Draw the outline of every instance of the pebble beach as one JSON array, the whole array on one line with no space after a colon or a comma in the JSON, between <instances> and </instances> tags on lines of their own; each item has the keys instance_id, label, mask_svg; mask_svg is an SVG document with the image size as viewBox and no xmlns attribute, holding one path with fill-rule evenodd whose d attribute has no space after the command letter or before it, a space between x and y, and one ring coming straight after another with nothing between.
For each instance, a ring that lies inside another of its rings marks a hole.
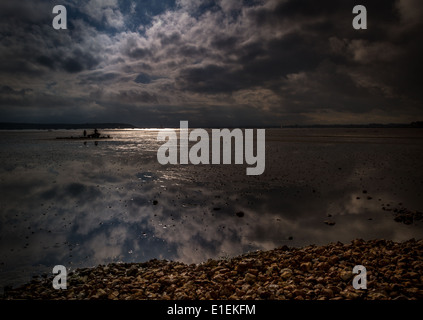
<instances>
[{"instance_id":1,"label":"pebble beach","mask_svg":"<svg viewBox=\"0 0 423 320\"><path fill-rule=\"evenodd\" d=\"M404 242L396 242L384 240L365 240L357 239L347 244L337 242L322 246L311 245L299 248L283 246L272 250L251 252L240 256L218 260L211 259L199 264L186 264L179 262L154 259L144 263L116 263L89 268L78 269L67 275L67 290L57 290L52 287L53 276L36 278L29 283L17 288L6 290L2 298L7 300L24 299L61 300L95 300L99 299L120 300L259 300L267 299L276 300L414 300L423 298L423 240L412 239ZM354 289L352 283L355 276L352 272L355 265L364 265L367 271L367 289Z\"/></svg>"}]
</instances>

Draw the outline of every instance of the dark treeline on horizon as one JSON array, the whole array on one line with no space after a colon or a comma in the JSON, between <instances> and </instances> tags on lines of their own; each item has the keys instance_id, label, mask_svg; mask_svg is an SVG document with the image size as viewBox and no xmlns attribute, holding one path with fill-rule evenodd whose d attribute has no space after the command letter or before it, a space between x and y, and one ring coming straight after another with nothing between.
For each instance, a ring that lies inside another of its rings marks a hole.
<instances>
[{"instance_id":1,"label":"dark treeline on horizon","mask_svg":"<svg viewBox=\"0 0 423 320\"><path fill-rule=\"evenodd\" d=\"M283 128L423 128L423 121L416 121L418 122L407 123L409 124L403 123L397 123L381 124L377 123L363 124L326 124L318 125L320 124L310 125L292 125L280 126Z\"/></svg>"},{"instance_id":2,"label":"dark treeline on horizon","mask_svg":"<svg viewBox=\"0 0 423 320\"><path fill-rule=\"evenodd\" d=\"M8 122L6 123L0 123L0 130L26 130L30 129L35 130L65 129L95 129L93 128L102 129L113 129L118 128L122 129L131 128L136 128L136 126L130 124L120 123L90 123L78 124L56 123L51 123L47 124L39 123L12 123Z\"/></svg>"},{"instance_id":3,"label":"dark treeline on horizon","mask_svg":"<svg viewBox=\"0 0 423 320\"><path fill-rule=\"evenodd\" d=\"M139 127L131 124L121 123L87 123L81 124L59 123L22 123L0 122L0 130L54 130L63 129L67 130L74 129L91 129L95 128L100 129L118 129L151 128L160 128L158 127ZM303 125L285 125L263 126L237 126L243 128L317 128L423 128L423 121L416 121L418 122L407 123L398 123L380 124L376 123L364 124L325 124ZM229 126L225 126L225 128L236 128ZM212 127L216 129L220 127Z\"/></svg>"}]
</instances>

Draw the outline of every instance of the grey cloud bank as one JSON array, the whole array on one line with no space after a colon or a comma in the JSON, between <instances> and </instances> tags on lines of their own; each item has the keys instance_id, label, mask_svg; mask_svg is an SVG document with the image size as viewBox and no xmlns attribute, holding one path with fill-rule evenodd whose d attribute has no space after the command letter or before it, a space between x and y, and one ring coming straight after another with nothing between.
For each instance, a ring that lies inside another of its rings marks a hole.
<instances>
[{"instance_id":1,"label":"grey cloud bank","mask_svg":"<svg viewBox=\"0 0 423 320\"><path fill-rule=\"evenodd\" d=\"M423 4L414 0L343 2L333 0L317 2L309 0L263 1L133 1L69 1L61 3L67 8L67 30L55 30L52 26L54 1L2 2L0 6L0 114L2 121L33 122L129 122L139 126L177 126L182 118L188 120L193 127L305 124L390 122L411 122L422 117L420 79L421 73ZM368 14L368 30L354 30L352 8L356 3L366 6Z\"/></svg>"}]
</instances>

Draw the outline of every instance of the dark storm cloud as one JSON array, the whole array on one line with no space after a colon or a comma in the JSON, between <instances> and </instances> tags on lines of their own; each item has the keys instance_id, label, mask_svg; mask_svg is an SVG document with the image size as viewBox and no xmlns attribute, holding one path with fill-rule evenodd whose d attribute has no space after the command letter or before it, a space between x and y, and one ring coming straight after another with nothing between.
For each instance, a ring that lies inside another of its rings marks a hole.
<instances>
[{"instance_id":1,"label":"dark storm cloud","mask_svg":"<svg viewBox=\"0 0 423 320\"><path fill-rule=\"evenodd\" d=\"M134 81L138 83L147 84L151 83L152 79L151 78L148 74L143 73L139 73L137 77L136 77Z\"/></svg>"},{"instance_id":2,"label":"dark storm cloud","mask_svg":"<svg viewBox=\"0 0 423 320\"><path fill-rule=\"evenodd\" d=\"M50 69L55 69L55 65L56 59L54 59L50 57L43 55L42 55L37 58L36 57L36 62L40 64L49 68Z\"/></svg>"},{"instance_id":3,"label":"dark storm cloud","mask_svg":"<svg viewBox=\"0 0 423 320\"><path fill-rule=\"evenodd\" d=\"M6 85L1 87L0 88L0 94L6 95L10 95L23 96L25 95L25 93L33 91L32 89L22 89L18 91L19 90L14 90L14 89Z\"/></svg>"},{"instance_id":4,"label":"dark storm cloud","mask_svg":"<svg viewBox=\"0 0 423 320\"><path fill-rule=\"evenodd\" d=\"M93 0L87 1L70 0L62 2L68 9L68 30L54 30L51 25L53 1L17 1L0 4L0 115L4 120L20 118L23 109L30 110L34 121L85 117L84 113L91 118L106 121L120 115L121 121L144 125L177 122L181 117L202 123L201 117L219 125L232 125L240 119L245 123L272 124L291 122L375 122L408 121L422 116L421 104L423 97L419 79L423 71L420 59L423 53L422 24L423 6L419 0L360 1L304 0L232 1L185 0L169 1ZM368 30L352 29L352 8L357 4L365 5L368 11ZM222 117L212 116L213 110ZM57 105L55 112L47 111Z\"/></svg>"},{"instance_id":5,"label":"dark storm cloud","mask_svg":"<svg viewBox=\"0 0 423 320\"><path fill-rule=\"evenodd\" d=\"M147 57L151 57L151 52L148 50L143 48L137 47L133 47L135 48L129 48L127 51L127 55L132 58L137 60L142 59Z\"/></svg>"},{"instance_id":6,"label":"dark storm cloud","mask_svg":"<svg viewBox=\"0 0 423 320\"><path fill-rule=\"evenodd\" d=\"M239 41L238 37L218 34L214 36L212 41L211 42L211 47L224 51L231 50L238 45L238 41Z\"/></svg>"},{"instance_id":7,"label":"dark storm cloud","mask_svg":"<svg viewBox=\"0 0 423 320\"><path fill-rule=\"evenodd\" d=\"M214 65L209 65L199 68L192 67L181 70L180 77L183 89L203 93L229 93L237 90L243 87L243 83L238 82L236 75L226 68Z\"/></svg>"},{"instance_id":8,"label":"dark storm cloud","mask_svg":"<svg viewBox=\"0 0 423 320\"><path fill-rule=\"evenodd\" d=\"M158 36L160 40L160 42L162 46L171 45L175 45L180 44L181 36L177 33L175 32L170 35L160 34Z\"/></svg>"},{"instance_id":9,"label":"dark storm cloud","mask_svg":"<svg viewBox=\"0 0 423 320\"><path fill-rule=\"evenodd\" d=\"M90 84L102 83L107 82L109 83L113 81L117 81L119 76L119 73L115 73L111 72L107 73L99 72L95 72L85 77L80 82L81 85Z\"/></svg>"},{"instance_id":10,"label":"dark storm cloud","mask_svg":"<svg viewBox=\"0 0 423 320\"><path fill-rule=\"evenodd\" d=\"M76 73L80 72L84 70L88 70L92 69L98 65L100 61L95 55L91 53L84 49L79 48L74 50L70 52L64 48L53 50L57 52L44 52L39 56L35 58L30 58L34 64L38 64L42 66L46 67L52 70L63 70L70 73Z\"/></svg>"},{"instance_id":11,"label":"dark storm cloud","mask_svg":"<svg viewBox=\"0 0 423 320\"><path fill-rule=\"evenodd\" d=\"M196 92L227 93L258 86L264 85L272 90L283 99L285 110L293 112L309 112L317 108L332 109L343 112L364 113L382 104L386 110L391 110L405 93L410 97L410 86L397 83L398 77L392 75L403 75L398 79L413 79L412 71L407 74L401 66L406 63L400 59L403 55L417 50L404 50L403 45L416 46L414 42L403 44L395 44L394 37L395 29L398 25L400 15L395 6L395 1L386 2L374 1L367 6L374 27L367 32L358 32L351 27L351 16L352 3L333 1L328 1L324 3L312 1L283 1L274 8L259 8L249 11L248 16L259 27L287 28L292 27L293 31L278 37L265 37L246 46L239 45L241 36L217 35L211 43L213 47L228 54L221 54L226 57L233 53L236 57L235 64L242 67L229 69L225 66L218 67L209 65L199 67L182 69L180 74L184 89ZM346 41L348 49L342 53L334 51L333 45L336 40ZM290 84L289 79L293 79L295 74L308 79L302 83L303 89L296 88L297 83ZM420 91L415 89L414 95L418 95ZM315 96L309 96L312 91ZM410 61L419 61L415 58Z\"/></svg>"},{"instance_id":12,"label":"dark storm cloud","mask_svg":"<svg viewBox=\"0 0 423 320\"><path fill-rule=\"evenodd\" d=\"M8 22L16 26L22 23L26 23L51 22L51 15L50 15L52 7L54 6L56 1L42 1L23 0L19 1L2 1L0 4L0 19L7 19Z\"/></svg>"},{"instance_id":13,"label":"dark storm cloud","mask_svg":"<svg viewBox=\"0 0 423 320\"><path fill-rule=\"evenodd\" d=\"M152 103L154 104L158 102L157 96L155 94L151 94L148 92L141 90L129 90L127 91L122 91L118 93L114 99L121 102L130 104L131 103Z\"/></svg>"},{"instance_id":14,"label":"dark storm cloud","mask_svg":"<svg viewBox=\"0 0 423 320\"><path fill-rule=\"evenodd\" d=\"M2 36L0 42L0 46L5 49L2 53L2 61L0 64L1 71L7 73L21 73L27 76L39 76L51 70L75 73L92 68L98 64L99 60L94 56L98 53L90 51L81 44L81 30L65 30L62 32L53 29L51 25L54 14L52 14L52 8L57 4L53 1L23 1L7 5L4 4L0 5L7 8L2 14L2 21L0 24L0 31Z\"/></svg>"}]
</instances>

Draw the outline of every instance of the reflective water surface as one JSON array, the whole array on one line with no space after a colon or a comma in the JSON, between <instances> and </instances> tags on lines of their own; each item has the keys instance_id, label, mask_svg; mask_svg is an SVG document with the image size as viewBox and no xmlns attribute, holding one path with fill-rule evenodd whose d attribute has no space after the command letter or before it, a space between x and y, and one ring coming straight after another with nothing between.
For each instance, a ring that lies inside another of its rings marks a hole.
<instances>
[{"instance_id":1,"label":"reflective water surface","mask_svg":"<svg viewBox=\"0 0 423 320\"><path fill-rule=\"evenodd\" d=\"M154 258L196 263L212 258L224 258L259 249L271 249L280 245L299 246L340 241L347 242L355 238L371 239L380 238L401 241L412 238L423 238L423 221L407 225L394 221L392 213L381 208L405 208L422 211L423 207L423 132L417 129L267 129L266 134L266 170L261 176L246 176L245 165L160 165L155 154L162 142L156 142L157 130L104 130L104 134L112 136L112 140L99 141L97 147L92 140L85 144L79 140L56 140L58 136L80 136L80 131L0 131L0 286L17 285L30 280L33 275L50 274L54 265L61 264L71 269L115 262L141 262Z\"/></svg>"}]
</instances>

